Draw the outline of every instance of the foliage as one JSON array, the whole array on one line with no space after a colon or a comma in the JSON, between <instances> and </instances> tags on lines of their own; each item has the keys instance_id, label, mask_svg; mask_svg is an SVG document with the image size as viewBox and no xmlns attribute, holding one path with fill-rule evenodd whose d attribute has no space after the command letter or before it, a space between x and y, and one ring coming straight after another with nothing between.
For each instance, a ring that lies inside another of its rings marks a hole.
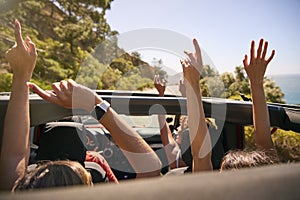
<instances>
[{"instance_id":1,"label":"foliage","mask_svg":"<svg viewBox=\"0 0 300 200\"><path fill-rule=\"evenodd\" d=\"M113 0L101 0L97 1L77 0L73 1L63 0L43 0L39 1L29 0L13 0L15 1L1 0L0 24L0 63L1 61L0 76L9 83L1 85L1 91L9 91L11 79L6 78L11 76L9 67L4 57L4 52L14 44L13 21L16 17L21 22L22 26L23 35L29 35L36 45L38 49L38 58L36 67L33 73L33 78L37 84L44 88L49 88L49 84L65 79L75 79L76 81L93 89L114 89L118 86L120 88L137 88L142 89L149 86L149 80L153 78L155 69L148 64L142 61L139 52L132 52L131 56L123 50L119 48L117 44L118 40L116 31L111 30L105 18L106 11L110 9L110 5ZM135 81L119 81L123 75L125 80L129 77L134 77Z\"/></svg>"},{"instance_id":2,"label":"foliage","mask_svg":"<svg viewBox=\"0 0 300 200\"><path fill-rule=\"evenodd\" d=\"M123 77L118 81L116 88L116 89L121 90L141 90L144 88L148 88L153 87L153 83L152 79L146 78L141 77L138 73L129 73L125 76L121 76Z\"/></svg>"},{"instance_id":3,"label":"foliage","mask_svg":"<svg viewBox=\"0 0 300 200\"><path fill-rule=\"evenodd\" d=\"M220 75L212 68L208 65L204 67L201 76L200 84L203 96L210 97L217 97L235 99L241 99L239 94L244 94L246 97L251 98L249 81L245 74L244 70L241 66L237 66L235 70L235 74L229 73L231 72L226 72ZM275 82L269 79L265 78L264 81L264 86L266 97L267 102L278 103L285 103L283 99L284 95L281 90L280 87L276 86Z\"/></svg>"},{"instance_id":4,"label":"foliage","mask_svg":"<svg viewBox=\"0 0 300 200\"><path fill-rule=\"evenodd\" d=\"M6 74L0 74L0 92L6 92L8 91L7 88L11 88L12 76L12 74L8 73L4 73Z\"/></svg>"},{"instance_id":5,"label":"foliage","mask_svg":"<svg viewBox=\"0 0 300 200\"><path fill-rule=\"evenodd\" d=\"M222 79L218 76L214 77L205 77L200 81L202 88L202 95L204 96L217 97L224 98L224 85Z\"/></svg>"},{"instance_id":6,"label":"foliage","mask_svg":"<svg viewBox=\"0 0 300 200\"><path fill-rule=\"evenodd\" d=\"M276 86L274 81L269 79L265 79L264 84L265 91L266 95L266 98L268 102L279 103L285 103L284 99L283 101L284 95L281 90L280 87Z\"/></svg>"},{"instance_id":7,"label":"foliage","mask_svg":"<svg viewBox=\"0 0 300 200\"><path fill-rule=\"evenodd\" d=\"M300 134L292 131L285 131L280 129L276 131L272 136L273 141L279 156L279 159L283 162L289 162L296 161L300 161Z\"/></svg>"},{"instance_id":8,"label":"foliage","mask_svg":"<svg viewBox=\"0 0 300 200\"><path fill-rule=\"evenodd\" d=\"M282 162L296 162L300 161L300 134L292 131L285 131L281 129L277 129L275 133L273 133L272 138L275 148L276 148L279 159ZM253 135L253 127L249 126L245 126L245 149L251 151L256 149L255 143Z\"/></svg>"}]
</instances>

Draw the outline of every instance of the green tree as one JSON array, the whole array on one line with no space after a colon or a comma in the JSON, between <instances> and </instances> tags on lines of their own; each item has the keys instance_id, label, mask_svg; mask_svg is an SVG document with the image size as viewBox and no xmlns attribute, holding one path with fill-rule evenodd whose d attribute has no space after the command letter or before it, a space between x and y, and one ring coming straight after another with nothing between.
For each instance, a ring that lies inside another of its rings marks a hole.
<instances>
[{"instance_id":1,"label":"green tree","mask_svg":"<svg viewBox=\"0 0 300 200\"><path fill-rule=\"evenodd\" d=\"M233 75L227 72L222 74L221 76L224 83L225 89L226 87L225 94L222 96L236 99L237 95L238 97L240 93L242 93L249 97L250 97L250 87L248 79L245 75L245 73L243 67L239 66L235 68L235 79L234 79ZM284 94L281 90L280 87L276 86L275 82L269 79L265 78L264 81L264 88L267 102L278 103L285 103L284 99L283 101Z\"/></svg>"},{"instance_id":2,"label":"green tree","mask_svg":"<svg viewBox=\"0 0 300 200\"><path fill-rule=\"evenodd\" d=\"M116 89L121 90L144 90L142 89L153 87L153 80L148 78L142 77L138 68L134 68L134 69L127 73L123 75L119 81L117 82Z\"/></svg>"},{"instance_id":3,"label":"green tree","mask_svg":"<svg viewBox=\"0 0 300 200\"><path fill-rule=\"evenodd\" d=\"M235 72L234 70L236 81L239 82L245 81L247 80L244 73L244 68L242 66L238 66L235 68Z\"/></svg>"},{"instance_id":4,"label":"green tree","mask_svg":"<svg viewBox=\"0 0 300 200\"><path fill-rule=\"evenodd\" d=\"M246 94L250 94L250 87L248 81L237 81L232 84L231 84L227 90L228 94L230 94L230 96L237 95L239 95L241 93Z\"/></svg>"},{"instance_id":5,"label":"green tree","mask_svg":"<svg viewBox=\"0 0 300 200\"><path fill-rule=\"evenodd\" d=\"M99 89L104 89L115 90L118 82L122 77L122 73L121 71L117 69L112 69L109 65L104 72L101 77L102 86L103 87Z\"/></svg>"},{"instance_id":6,"label":"green tree","mask_svg":"<svg viewBox=\"0 0 300 200\"><path fill-rule=\"evenodd\" d=\"M226 83L226 89L227 97L239 95L241 93L246 94L250 94L250 89L248 80L245 75L244 72L244 70L242 66L237 66L235 69L234 74L235 72L235 81L229 85L229 83ZM231 75L230 77L232 77Z\"/></svg>"},{"instance_id":7,"label":"green tree","mask_svg":"<svg viewBox=\"0 0 300 200\"><path fill-rule=\"evenodd\" d=\"M224 72L226 73L221 74L221 78L224 84L224 86L226 89L230 87L230 85L234 83L235 81L235 79L232 73L228 72Z\"/></svg>"},{"instance_id":8,"label":"green tree","mask_svg":"<svg viewBox=\"0 0 300 200\"><path fill-rule=\"evenodd\" d=\"M203 97L209 97L211 96L210 93L208 85L205 83L207 82L207 78L201 78L200 80L200 84L201 92Z\"/></svg>"},{"instance_id":9,"label":"green tree","mask_svg":"<svg viewBox=\"0 0 300 200\"><path fill-rule=\"evenodd\" d=\"M2 0L0 3L0 22L1 26L0 31L0 62L5 63L4 53L8 48L14 44L13 27L13 19L18 18L22 25L22 30L24 35L29 35L36 44L39 54L36 67L33 74L33 78L38 81L38 85L48 85L49 83L68 78L76 78L77 72L89 53L93 53L94 49L99 43L116 35L116 31L111 31L109 26L106 21L105 17L105 13L110 7L111 0L88 1L84 0L66 1L68 0L43 0L39 1L29 0ZM4 69L8 68L7 65L2 64L0 73L7 73Z\"/></svg>"},{"instance_id":10,"label":"green tree","mask_svg":"<svg viewBox=\"0 0 300 200\"><path fill-rule=\"evenodd\" d=\"M208 65L204 65L203 68L202 72L201 73L201 78L206 77L213 77L218 76L218 72L213 68Z\"/></svg>"},{"instance_id":11,"label":"green tree","mask_svg":"<svg viewBox=\"0 0 300 200\"><path fill-rule=\"evenodd\" d=\"M12 76L12 74L8 73L4 74L0 74L0 92L6 92L11 90L7 90L7 88L11 88Z\"/></svg>"},{"instance_id":12,"label":"green tree","mask_svg":"<svg viewBox=\"0 0 300 200\"><path fill-rule=\"evenodd\" d=\"M276 103L285 103L284 99L283 101L284 95L284 94L281 90L279 86L276 86L274 81L269 79L264 79L264 87L266 96L266 100L269 102Z\"/></svg>"},{"instance_id":13,"label":"green tree","mask_svg":"<svg viewBox=\"0 0 300 200\"><path fill-rule=\"evenodd\" d=\"M141 59L141 54L139 52L135 51L131 53L131 56L138 59Z\"/></svg>"},{"instance_id":14,"label":"green tree","mask_svg":"<svg viewBox=\"0 0 300 200\"><path fill-rule=\"evenodd\" d=\"M224 84L224 88L225 90L223 95L226 99L227 98L233 95L232 91L229 89L231 85L235 82L235 79L232 73L228 72L224 72L226 73L221 74L221 78Z\"/></svg>"}]
</instances>

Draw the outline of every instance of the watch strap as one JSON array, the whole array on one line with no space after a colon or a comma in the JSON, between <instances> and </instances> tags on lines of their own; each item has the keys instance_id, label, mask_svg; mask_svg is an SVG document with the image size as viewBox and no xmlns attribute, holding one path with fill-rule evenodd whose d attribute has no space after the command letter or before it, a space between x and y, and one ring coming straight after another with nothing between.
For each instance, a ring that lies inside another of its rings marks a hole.
<instances>
[{"instance_id":1,"label":"watch strap","mask_svg":"<svg viewBox=\"0 0 300 200\"><path fill-rule=\"evenodd\" d=\"M103 100L100 104L96 104L91 114L93 117L99 121L107 111L109 109L110 105L107 101Z\"/></svg>"}]
</instances>

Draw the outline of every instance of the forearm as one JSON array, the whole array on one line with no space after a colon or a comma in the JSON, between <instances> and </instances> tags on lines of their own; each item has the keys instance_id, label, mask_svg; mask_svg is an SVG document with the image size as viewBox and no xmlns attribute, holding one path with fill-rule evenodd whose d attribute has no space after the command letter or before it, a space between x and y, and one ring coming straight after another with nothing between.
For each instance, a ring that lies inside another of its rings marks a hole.
<instances>
[{"instance_id":1,"label":"forearm","mask_svg":"<svg viewBox=\"0 0 300 200\"><path fill-rule=\"evenodd\" d=\"M158 115L158 119L160 131L161 139L164 146L168 145L168 144L173 142L173 141L175 142L173 138L170 130L167 123L166 122L166 116L164 115Z\"/></svg>"},{"instance_id":2,"label":"forearm","mask_svg":"<svg viewBox=\"0 0 300 200\"><path fill-rule=\"evenodd\" d=\"M118 115L111 107L105 115L104 115L100 121L110 133L117 145L119 146L137 174L137 177L156 176L160 175L161 165L160 160L156 154L138 133L118 116Z\"/></svg>"},{"instance_id":3,"label":"forearm","mask_svg":"<svg viewBox=\"0 0 300 200\"><path fill-rule=\"evenodd\" d=\"M177 167L176 164L177 158L180 153L180 150L179 145L178 145L173 137L169 127L168 126L167 122L166 124L166 119L165 115L158 115L158 120L159 122L161 139L164 146L165 152L166 153L170 168L172 169ZM179 157L181 156L180 154Z\"/></svg>"},{"instance_id":4,"label":"forearm","mask_svg":"<svg viewBox=\"0 0 300 200\"><path fill-rule=\"evenodd\" d=\"M171 132L166 122L166 115L158 115L158 120L160 131L161 139L164 146L165 146L171 143L172 141L173 143L172 139L174 140L172 136ZM162 91L158 90L159 93L159 97L163 97L164 95L164 90Z\"/></svg>"},{"instance_id":5,"label":"forearm","mask_svg":"<svg viewBox=\"0 0 300 200\"><path fill-rule=\"evenodd\" d=\"M250 85L252 96L253 105L252 109L253 113L253 120L255 132L254 131L254 136L256 144L258 148L264 150L268 150L274 148L273 143L271 138L270 127L269 113L268 110L264 91L263 87L263 83L256 84L252 83L250 83Z\"/></svg>"},{"instance_id":6,"label":"forearm","mask_svg":"<svg viewBox=\"0 0 300 200\"><path fill-rule=\"evenodd\" d=\"M188 121L190 132L191 149L194 162L194 166L193 167L194 171L210 170L212 169L211 160L211 144L210 137L207 126L205 121L205 117L203 107L201 94L200 87L199 83L191 83L191 85L186 85L187 93L187 107L189 120Z\"/></svg>"},{"instance_id":7,"label":"forearm","mask_svg":"<svg viewBox=\"0 0 300 200\"><path fill-rule=\"evenodd\" d=\"M23 175L25 171L28 164L29 155L30 151L29 130L30 125L29 114L29 99L28 88L26 83L29 79L28 77L22 78L14 76L12 84L12 90L5 117L3 135L2 142L0 170L0 177L2 178L1 185L1 189L11 189L14 183L19 177Z\"/></svg>"}]
</instances>

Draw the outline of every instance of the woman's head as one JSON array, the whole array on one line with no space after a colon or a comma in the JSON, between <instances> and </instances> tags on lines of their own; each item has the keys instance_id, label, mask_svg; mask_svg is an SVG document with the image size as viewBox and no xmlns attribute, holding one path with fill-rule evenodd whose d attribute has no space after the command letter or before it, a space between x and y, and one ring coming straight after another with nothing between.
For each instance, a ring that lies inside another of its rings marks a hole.
<instances>
[{"instance_id":1,"label":"woman's head","mask_svg":"<svg viewBox=\"0 0 300 200\"><path fill-rule=\"evenodd\" d=\"M39 165L35 168L26 172L26 174L16 182L13 191L27 190L41 188L60 187L64 186L77 185L92 185L92 180L90 175L80 163L72 161L68 161L64 160L65 161L48 161L41 165Z\"/></svg>"},{"instance_id":2,"label":"woman's head","mask_svg":"<svg viewBox=\"0 0 300 200\"><path fill-rule=\"evenodd\" d=\"M260 151L255 151L250 152L242 151L231 151L227 153L224 157L222 161L221 167L221 171L223 170L232 169L236 169L253 167L267 165L274 164L279 162L276 153L269 151L271 152Z\"/></svg>"}]
</instances>

